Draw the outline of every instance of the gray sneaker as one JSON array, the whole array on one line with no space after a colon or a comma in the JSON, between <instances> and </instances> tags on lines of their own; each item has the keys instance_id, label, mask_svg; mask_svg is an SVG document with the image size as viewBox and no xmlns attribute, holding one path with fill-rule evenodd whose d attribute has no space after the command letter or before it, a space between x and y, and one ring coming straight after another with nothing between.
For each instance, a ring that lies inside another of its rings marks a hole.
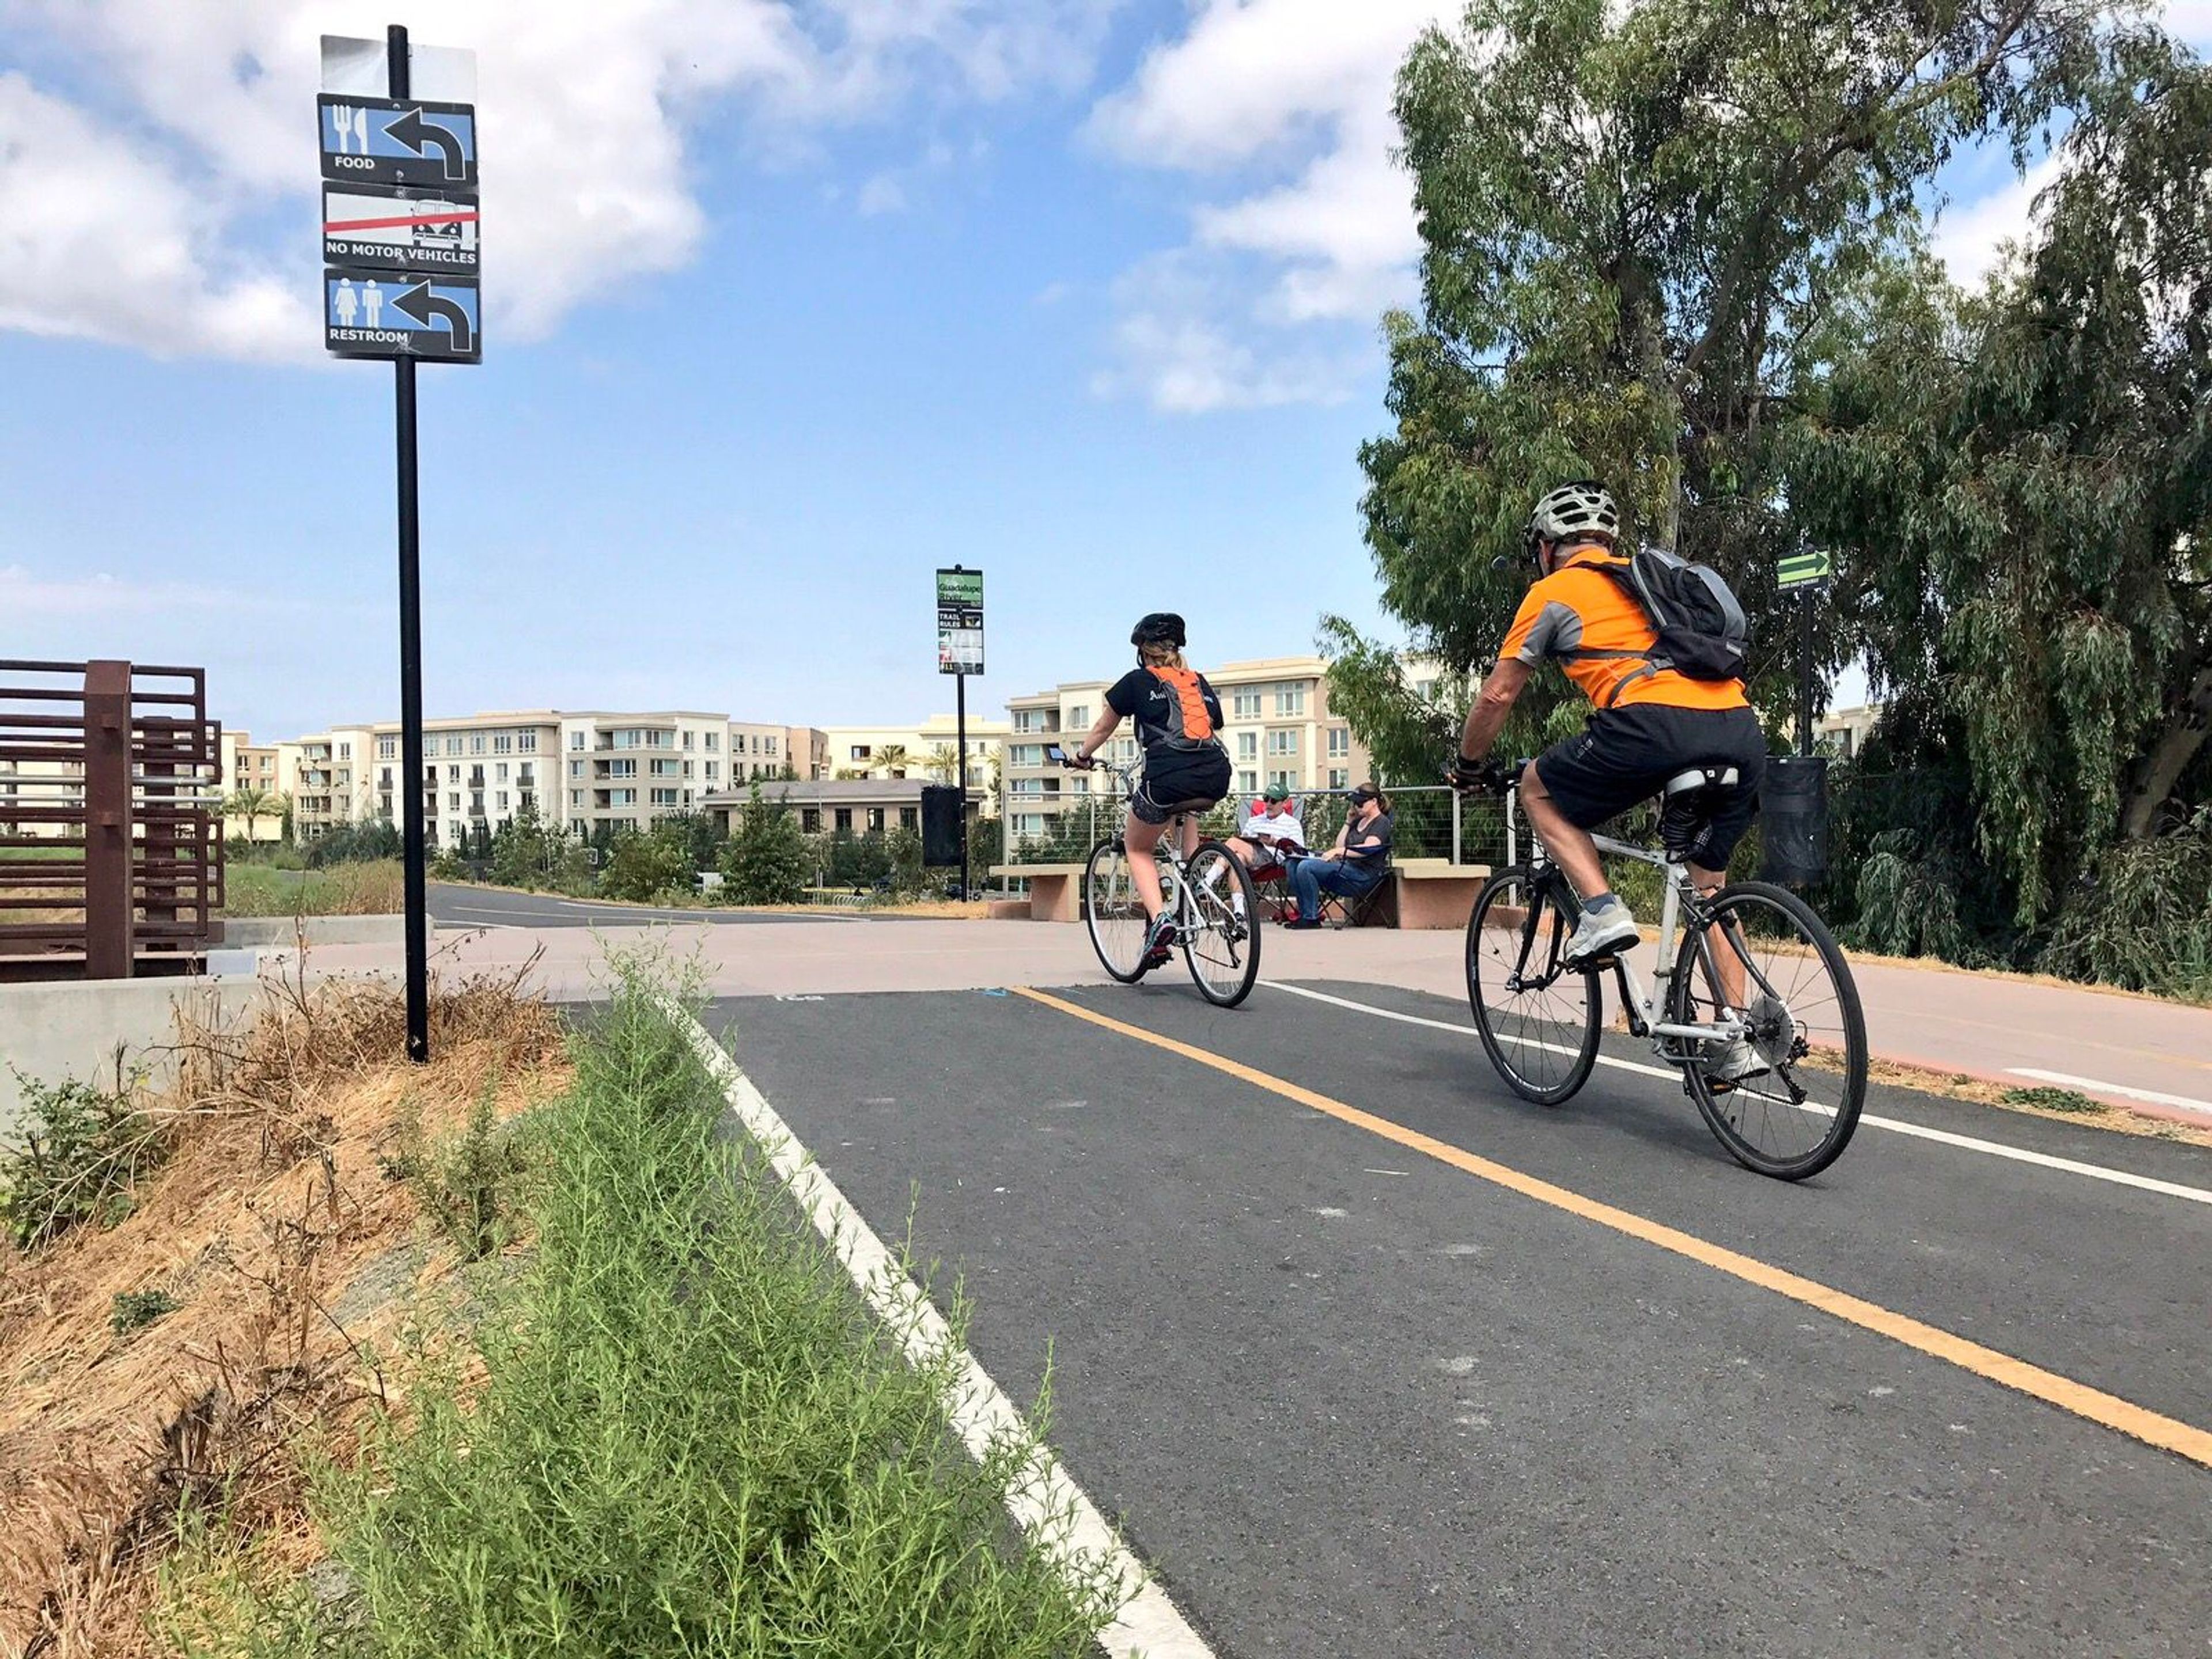
<instances>
[{"instance_id":1,"label":"gray sneaker","mask_svg":"<svg viewBox=\"0 0 2212 1659\"><path fill-rule=\"evenodd\" d=\"M1739 1038L1708 1053L1703 1066L1704 1075L1709 1084L1732 1085L1763 1073L1768 1069L1766 1063L1748 1041Z\"/></svg>"},{"instance_id":2,"label":"gray sneaker","mask_svg":"<svg viewBox=\"0 0 2212 1659\"><path fill-rule=\"evenodd\" d=\"M1611 957L1620 947L1636 944L1641 939L1636 921L1626 903L1617 901L1601 913L1583 912L1577 926L1565 944L1561 957L1562 966L1572 966Z\"/></svg>"}]
</instances>

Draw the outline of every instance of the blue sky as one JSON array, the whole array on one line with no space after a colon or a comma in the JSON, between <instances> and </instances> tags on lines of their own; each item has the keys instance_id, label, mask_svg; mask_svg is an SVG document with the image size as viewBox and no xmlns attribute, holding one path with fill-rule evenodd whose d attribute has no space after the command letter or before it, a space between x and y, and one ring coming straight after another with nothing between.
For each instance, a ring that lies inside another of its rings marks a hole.
<instances>
[{"instance_id":1,"label":"blue sky","mask_svg":"<svg viewBox=\"0 0 2212 1659\"><path fill-rule=\"evenodd\" d=\"M600 35L526 0L448 0L429 39L480 50L487 337L483 365L422 371L425 634L429 712L525 706L697 707L799 724L917 720L951 702L934 669L930 571L957 561L987 571L990 667L970 705L1119 669L1133 613L1180 608L1204 661L1308 650L1322 611L1378 622L1358 522L1356 447L1383 422L1376 313L1410 293L1405 189L1385 160L1389 68L1437 0L735 0L600 4ZM220 27L187 27L168 0L0 0L0 234L27 229L30 252L1 274L0 428L0 653L204 663L222 718L267 738L396 712L390 369L321 362L313 323L314 37L371 32L382 10L346 0L238 0ZM1960 248L2019 218L2017 190L1983 170Z\"/></svg>"}]
</instances>

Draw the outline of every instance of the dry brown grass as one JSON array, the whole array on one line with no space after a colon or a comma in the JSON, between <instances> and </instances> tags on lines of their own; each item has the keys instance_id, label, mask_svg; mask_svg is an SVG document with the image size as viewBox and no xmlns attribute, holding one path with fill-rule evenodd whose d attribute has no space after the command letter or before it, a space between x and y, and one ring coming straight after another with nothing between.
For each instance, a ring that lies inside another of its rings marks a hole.
<instances>
[{"instance_id":1,"label":"dry brown grass","mask_svg":"<svg viewBox=\"0 0 2212 1659\"><path fill-rule=\"evenodd\" d=\"M351 981L274 987L251 1025L218 1030L180 1012L179 1086L148 1107L163 1123L173 1152L127 1220L106 1233L81 1229L34 1255L0 1255L0 1655L74 1659L152 1652L144 1618L180 1504L219 1498L234 1521L263 1534L276 1559L303 1566L316 1555L296 1455L307 1431L343 1447L359 1406L395 1388L370 1357L407 1315L407 1294L450 1270L451 1255L417 1240L414 1197L379 1166L415 1122L432 1138L456 1127L487 1087L507 1115L563 1085L560 1026L550 1009L520 994L520 976L453 985L433 1000L434 1064L413 1068L404 1063L404 1006L393 988ZM181 1305L155 1323L123 1337L109 1328L114 1297L156 1287ZM343 1324L332 1311L374 1266L375 1293Z\"/></svg>"}]
</instances>

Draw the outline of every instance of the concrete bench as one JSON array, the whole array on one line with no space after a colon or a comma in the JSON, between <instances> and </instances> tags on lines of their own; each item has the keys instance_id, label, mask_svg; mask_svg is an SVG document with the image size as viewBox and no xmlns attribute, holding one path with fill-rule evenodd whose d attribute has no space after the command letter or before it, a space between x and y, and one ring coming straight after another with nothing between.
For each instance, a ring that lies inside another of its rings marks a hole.
<instances>
[{"instance_id":1,"label":"concrete bench","mask_svg":"<svg viewBox=\"0 0 2212 1659\"><path fill-rule=\"evenodd\" d=\"M1033 921L1072 922L1080 920L1079 881L1085 866L1079 863L1000 865L991 866L994 877L1024 879L1030 883L1029 917Z\"/></svg>"},{"instance_id":2,"label":"concrete bench","mask_svg":"<svg viewBox=\"0 0 2212 1659\"><path fill-rule=\"evenodd\" d=\"M1403 929L1459 930L1466 927L1478 890L1492 872L1487 865L1455 865L1444 858L1400 859L1394 866L1396 925Z\"/></svg>"}]
</instances>

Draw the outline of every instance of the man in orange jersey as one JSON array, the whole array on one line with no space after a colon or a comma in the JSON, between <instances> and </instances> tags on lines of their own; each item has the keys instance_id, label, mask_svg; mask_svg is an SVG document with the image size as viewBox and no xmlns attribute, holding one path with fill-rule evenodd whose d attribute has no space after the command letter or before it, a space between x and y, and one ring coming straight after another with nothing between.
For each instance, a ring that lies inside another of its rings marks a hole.
<instances>
[{"instance_id":1,"label":"man in orange jersey","mask_svg":"<svg viewBox=\"0 0 2212 1659\"><path fill-rule=\"evenodd\" d=\"M1544 752L1522 775L1520 798L1544 847L1581 896L1583 912L1562 955L1566 964L1604 957L1638 939L1637 924L1627 906L1608 890L1589 830L1658 793L1668 779L1695 765L1729 764L1739 769L1739 787L1719 799L1690 848L1691 878L1705 893L1721 886L1729 859L1753 817L1767 744L1740 678L1698 678L1679 671L1657 648L1658 632L1643 604L1606 569L1626 565L1615 550L1620 516L1604 486L1584 480L1559 486L1539 501L1526 531L1539 577L1526 596L1465 723L1455 781L1474 781L1512 705L1537 665L1555 659L1594 706L1584 731Z\"/></svg>"}]
</instances>

